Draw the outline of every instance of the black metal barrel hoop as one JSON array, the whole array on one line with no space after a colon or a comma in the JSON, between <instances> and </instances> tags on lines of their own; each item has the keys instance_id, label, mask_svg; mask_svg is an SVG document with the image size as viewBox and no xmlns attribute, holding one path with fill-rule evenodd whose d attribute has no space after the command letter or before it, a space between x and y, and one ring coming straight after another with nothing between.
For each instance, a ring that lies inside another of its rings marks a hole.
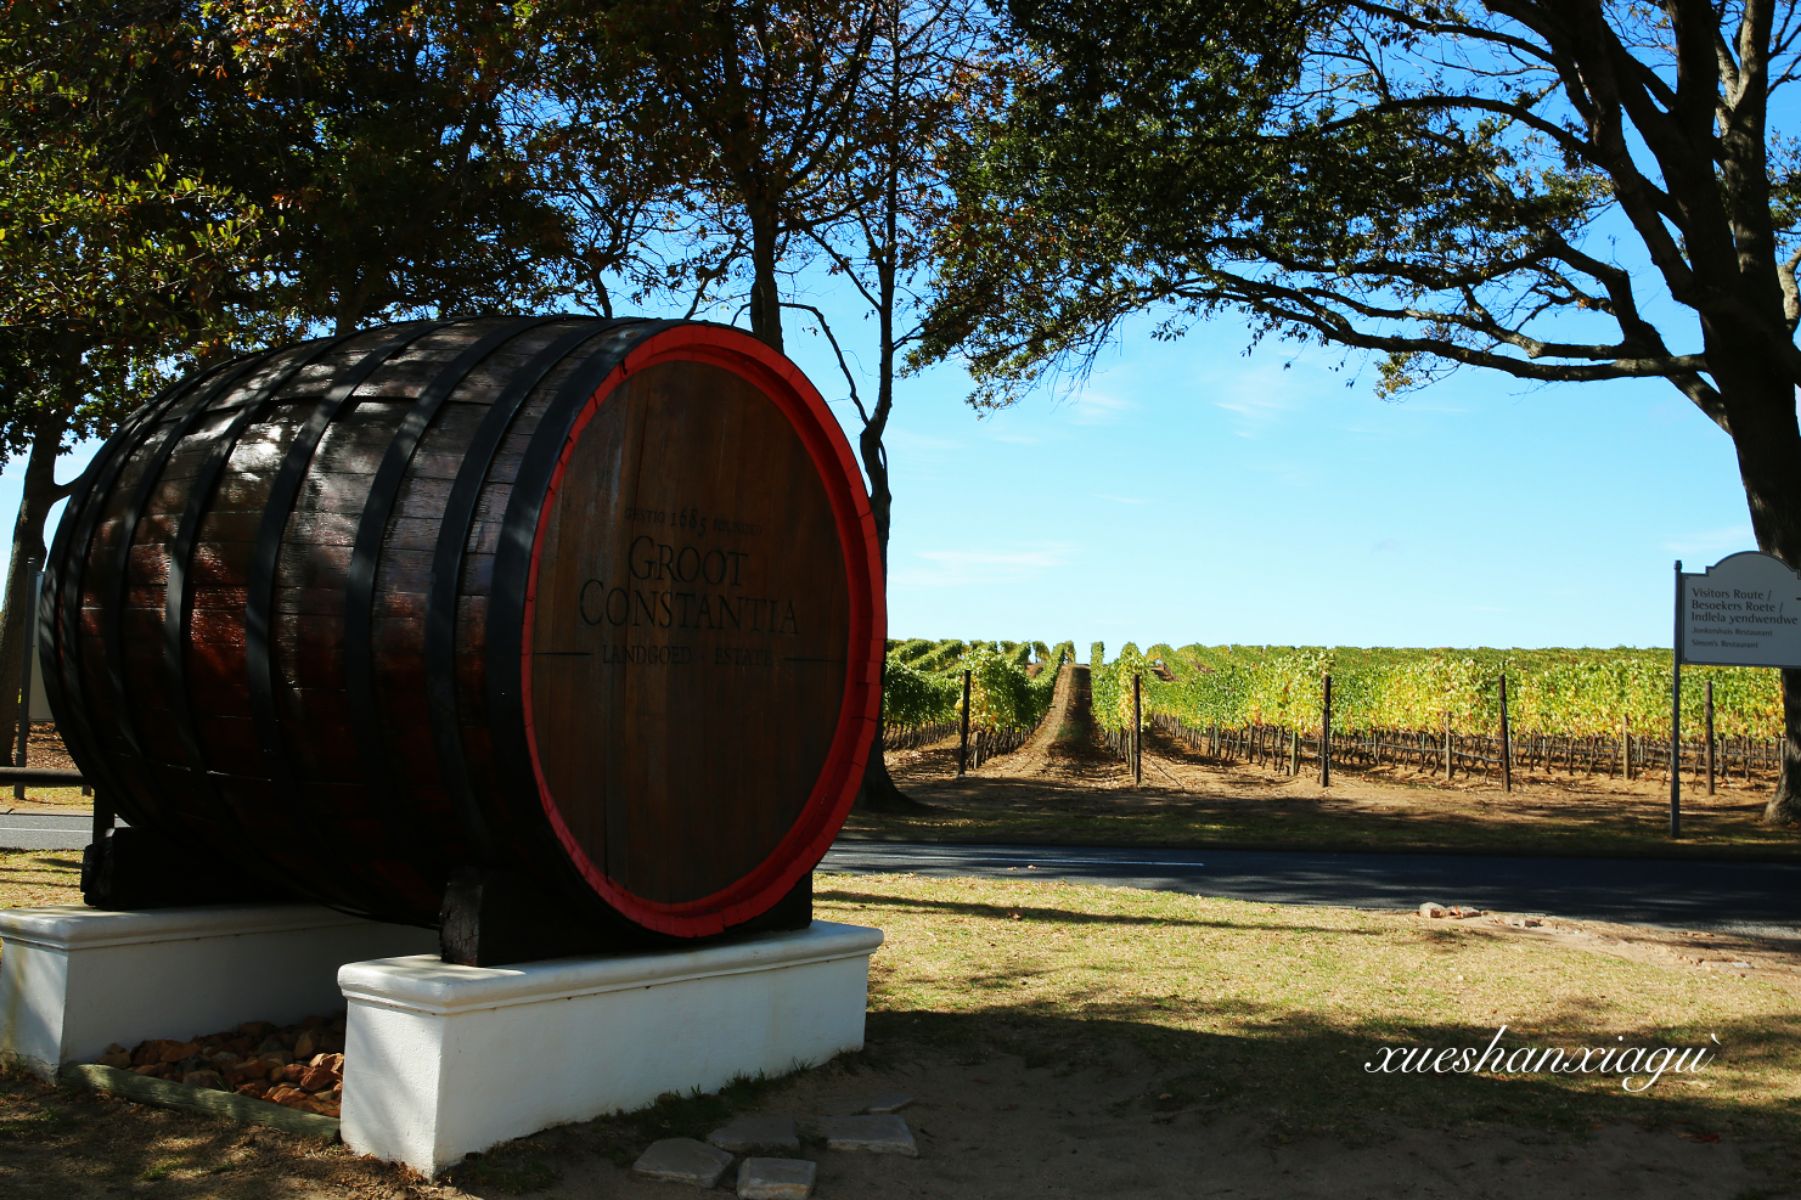
<instances>
[{"instance_id":1,"label":"black metal barrel hoop","mask_svg":"<svg viewBox=\"0 0 1801 1200\"><path fill-rule=\"evenodd\" d=\"M435 417L459 385L474 368L520 336L558 319L553 317L514 318L479 339L437 371L415 400L384 452L359 521L347 585L343 650L349 707L368 784L376 795L399 794L383 736L384 726L376 706L377 684L375 667L373 604L378 562L388 526L418 444Z\"/></svg>"},{"instance_id":2,"label":"black metal barrel hoop","mask_svg":"<svg viewBox=\"0 0 1801 1200\"><path fill-rule=\"evenodd\" d=\"M514 423L544 380L561 364L593 339L623 328L641 329L653 323L635 319L586 322L549 345L521 370L488 411L471 442L452 487L438 535L426 612L427 705L433 737L446 777L479 852L488 860L494 853L494 832L468 782L456 688L456 633L459 594L467 548L480 497L493 461Z\"/></svg>"},{"instance_id":3,"label":"black metal barrel hoop","mask_svg":"<svg viewBox=\"0 0 1801 1200\"><path fill-rule=\"evenodd\" d=\"M169 552L163 635L163 665L176 731L196 782L212 794L217 811L232 808L212 779L200 741L187 681L186 651L192 615L190 591L194 556L202 523L227 466L245 430L265 415L283 387L301 370L351 338L354 334L303 343L289 351L279 370L270 369L259 384L237 400L238 411L208 449L193 484L189 488Z\"/></svg>"},{"instance_id":4,"label":"black metal barrel hoop","mask_svg":"<svg viewBox=\"0 0 1801 1200\"><path fill-rule=\"evenodd\" d=\"M594 394L640 344L665 331L692 322L647 321L628 327L615 326L606 330L610 343L589 356L569 379L562 383L543 417L514 482L497 546L488 622L486 684L495 758L503 767L499 777L516 781L522 787L534 778L525 732L525 714L518 667L522 649L524 613L533 545L545 496L575 423ZM507 805L539 809L538 795L521 793L501 798ZM552 833L533 824L537 842L554 855L556 851Z\"/></svg>"},{"instance_id":5,"label":"black metal barrel hoop","mask_svg":"<svg viewBox=\"0 0 1801 1200\"><path fill-rule=\"evenodd\" d=\"M246 828L271 836L301 837L302 820L298 789L276 711L273 686L272 629L280 550L296 501L318 447L328 429L371 375L392 357L442 325L431 321L418 321L371 331L379 342L351 361L308 417L288 449L275 477L258 528L250 565L245 624L246 663L252 714L269 778L281 803L257 806L253 812L238 806L237 817ZM362 911L339 896L335 905L353 913Z\"/></svg>"},{"instance_id":6,"label":"black metal barrel hoop","mask_svg":"<svg viewBox=\"0 0 1801 1200\"><path fill-rule=\"evenodd\" d=\"M120 735L139 764L148 764L140 739L135 708L131 704L123 672L123 618L133 538L166 465L179 443L209 412L211 401L262 360L252 357L234 363L203 390L198 390L186 412L170 421L170 427L160 442L135 448L132 457L144 452L147 460L143 471L131 492L121 520L119 538L110 562L111 605L101 610L110 616L101 632L105 644L107 673ZM116 799L116 808L135 824L146 823L145 812L128 782ZM103 504L112 497L100 497Z\"/></svg>"},{"instance_id":7,"label":"black metal barrel hoop","mask_svg":"<svg viewBox=\"0 0 1801 1200\"><path fill-rule=\"evenodd\" d=\"M38 614L41 673L53 711L62 714L58 733L73 756L91 765L96 777L88 782L106 793L107 804L123 790L106 757L98 754L85 706L68 703L81 690L79 626L87 547L104 505L88 503L91 499L109 495L129 456L130 434L162 418L185 396L232 363L228 360L177 382L122 421L118 435L107 441L72 487L48 555Z\"/></svg>"}]
</instances>

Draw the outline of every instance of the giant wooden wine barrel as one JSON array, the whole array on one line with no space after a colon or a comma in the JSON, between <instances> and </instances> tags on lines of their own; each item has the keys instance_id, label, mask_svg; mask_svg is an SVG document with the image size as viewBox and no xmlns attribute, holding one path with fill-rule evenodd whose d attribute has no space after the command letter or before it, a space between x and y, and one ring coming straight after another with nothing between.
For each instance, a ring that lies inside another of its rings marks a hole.
<instances>
[{"instance_id":1,"label":"giant wooden wine barrel","mask_svg":"<svg viewBox=\"0 0 1801 1200\"><path fill-rule=\"evenodd\" d=\"M658 934L692 937L724 932L763 915L809 873L836 834L858 787L877 725L885 614L873 523L851 451L822 400L792 363L742 332L705 323L551 317L406 323L308 343L217 366L184 381L132 416L96 457L71 498L48 563L40 617L51 702L75 760L129 822L163 832L183 849L172 872L226 864L351 912L432 925L452 875L476 866L513 871L568 899L572 920L603 915Z\"/></svg>"}]
</instances>

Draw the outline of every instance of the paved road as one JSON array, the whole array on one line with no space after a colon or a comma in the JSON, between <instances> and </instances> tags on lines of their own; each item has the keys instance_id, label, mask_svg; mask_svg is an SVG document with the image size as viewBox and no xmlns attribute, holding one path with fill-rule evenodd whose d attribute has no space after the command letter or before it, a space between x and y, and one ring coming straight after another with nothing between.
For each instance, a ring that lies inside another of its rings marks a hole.
<instances>
[{"instance_id":1,"label":"paved road","mask_svg":"<svg viewBox=\"0 0 1801 1200\"><path fill-rule=\"evenodd\" d=\"M825 869L856 873L907 871L930 875L1052 879L1272 902L1411 909L1425 900L1510 911L1683 927L1801 935L1801 864L1733 863L1669 860L1271 851L951 845L843 840L835 845L822 864ZM78 849L88 841L90 824L86 814L0 814L0 848Z\"/></svg>"},{"instance_id":2,"label":"paved road","mask_svg":"<svg viewBox=\"0 0 1801 1200\"><path fill-rule=\"evenodd\" d=\"M1801 865L1663 860L1225 850L1182 850L1009 846L963 846L842 840L827 854L823 868L851 872L909 871L931 875L1052 879L1272 902L1411 909L1428 900L1500 910L1625 922L1801 935Z\"/></svg>"},{"instance_id":3,"label":"paved road","mask_svg":"<svg viewBox=\"0 0 1801 1200\"><path fill-rule=\"evenodd\" d=\"M79 850L90 841L92 818L88 813L71 814L55 813L0 813L0 849L49 850Z\"/></svg>"}]
</instances>

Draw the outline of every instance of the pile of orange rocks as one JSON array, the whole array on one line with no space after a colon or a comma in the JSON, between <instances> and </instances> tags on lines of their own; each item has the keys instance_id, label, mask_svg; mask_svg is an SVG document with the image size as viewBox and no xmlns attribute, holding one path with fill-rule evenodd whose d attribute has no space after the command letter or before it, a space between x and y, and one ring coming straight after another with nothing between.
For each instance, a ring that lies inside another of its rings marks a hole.
<instances>
[{"instance_id":1,"label":"pile of orange rocks","mask_svg":"<svg viewBox=\"0 0 1801 1200\"><path fill-rule=\"evenodd\" d=\"M227 1091L326 1116L339 1116L342 1084L345 1017L340 1013L333 1017L310 1017L296 1025L280 1027L266 1022L248 1022L231 1031L202 1036L186 1041L153 1038L129 1050L115 1043L97 1061L107 1066L203 1088Z\"/></svg>"}]
</instances>

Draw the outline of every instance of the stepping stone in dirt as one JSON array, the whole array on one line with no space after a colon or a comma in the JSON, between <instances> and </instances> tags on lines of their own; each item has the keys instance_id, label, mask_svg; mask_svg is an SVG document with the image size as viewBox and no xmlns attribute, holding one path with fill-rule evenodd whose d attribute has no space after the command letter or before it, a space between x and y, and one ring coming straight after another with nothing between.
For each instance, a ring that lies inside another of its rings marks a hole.
<instances>
[{"instance_id":1,"label":"stepping stone in dirt","mask_svg":"<svg viewBox=\"0 0 1801 1200\"><path fill-rule=\"evenodd\" d=\"M887 1114L896 1113L913 1103L914 1097L906 1093L892 1092L878 1094L870 1099L858 1110L859 1114Z\"/></svg>"},{"instance_id":2,"label":"stepping stone in dirt","mask_svg":"<svg viewBox=\"0 0 1801 1200\"><path fill-rule=\"evenodd\" d=\"M813 1190L817 1171L816 1163L803 1159L754 1157L745 1159L739 1169L736 1193L740 1200L808 1200Z\"/></svg>"},{"instance_id":3,"label":"stepping stone in dirt","mask_svg":"<svg viewBox=\"0 0 1801 1200\"><path fill-rule=\"evenodd\" d=\"M790 1116L770 1115L751 1115L738 1118L709 1134L706 1141L724 1150L739 1153L760 1149L776 1149L799 1150L800 1143L795 1120Z\"/></svg>"},{"instance_id":4,"label":"stepping stone in dirt","mask_svg":"<svg viewBox=\"0 0 1801 1200\"><path fill-rule=\"evenodd\" d=\"M904 1119L894 1115L883 1114L829 1117L821 1117L817 1124L818 1131L825 1139L829 1149L894 1154L917 1157L918 1151L912 1132Z\"/></svg>"},{"instance_id":5,"label":"stepping stone in dirt","mask_svg":"<svg viewBox=\"0 0 1801 1200\"><path fill-rule=\"evenodd\" d=\"M633 1171L648 1178L664 1181L684 1183L703 1188L714 1188L733 1161L732 1155L698 1140L687 1138L670 1138L653 1143L634 1164Z\"/></svg>"}]
</instances>

